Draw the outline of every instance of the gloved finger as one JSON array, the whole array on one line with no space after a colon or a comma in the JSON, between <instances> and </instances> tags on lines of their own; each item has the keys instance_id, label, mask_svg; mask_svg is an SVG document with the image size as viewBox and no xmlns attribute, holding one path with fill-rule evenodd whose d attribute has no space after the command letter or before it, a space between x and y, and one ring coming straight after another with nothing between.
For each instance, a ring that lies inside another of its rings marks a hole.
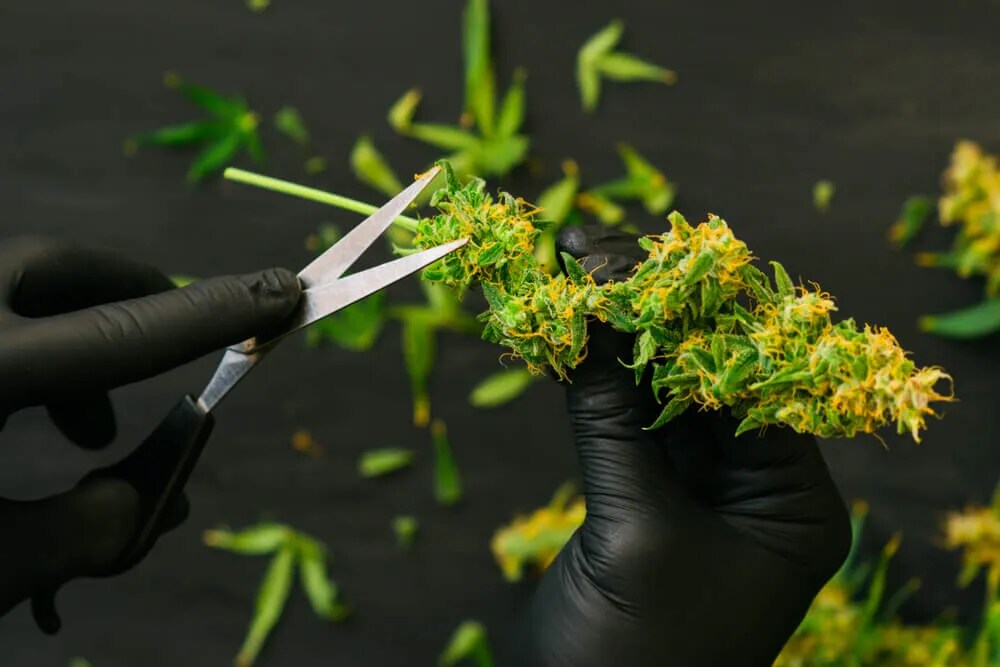
<instances>
[{"instance_id":1,"label":"gloved finger","mask_svg":"<svg viewBox=\"0 0 1000 667\"><path fill-rule=\"evenodd\" d=\"M647 254L638 244L638 237L599 225L581 225L564 228L556 238L556 248L560 267L564 269L561 253L565 252L579 261L584 269L591 273L597 283L601 284L612 280L619 281L627 279Z\"/></svg>"},{"instance_id":2,"label":"gloved finger","mask_svg":"<svg viewBox=\"0 0 1000 667\"><path fill-rule=\"evenodd\" d=\"M283 269L270 269L259 273L207 280L182 288L131 300L107 304L47 318L26 319L0 332L0 376L7 380L0 390L0 405L28 406L70 397L81 392L102 391L151 377L209 353L280 326L296 307L302 290L295 274Z\"/></svg>"},{"instance_id":3,"label":"gloved finger","mask_svg":"<svg viewBox=\"0 0 1000 667\"><path fill-rule=\"evenodd\" d=\"M96 393L73 399L48 403L46 408L51 419L55 425L71 442L85 449L98 449L107 446L114 440L117 429L115 414L109 396L103 393Z\"/></svg>"},{"instance_id":4,"label":"gloved finger","mask_svg":"<svg viewBox=\"0 0 1000 667\"><path fill-rule=\"evenodd\" d=\"M54 590L72 578L100 575L113 565L131 540L138 526L139 500L136 490L122 480L102 479L85 483L65 493L41 501L25 502L0 501L0 524L4 531L4 547L0 551L0 565L5 573L0 588L0 614L37 592Z\"/></svg>"},{"instance_id":5,"label":"gloved finger","mask_svg":"<svg viewBox=\"0 0 1000 667\"><path fill-rule=\"evenodd\" d=\"M686 502L687 498L665 451L651 431L643 430L655 421L657 407L647 382L636 386L634 372L619 361L631 358L632 336L616 332L604 325L591 325L588 357L572 372L566 388L568 411L582 471L584 493L587 499L588 516L619 520L638 507L648 507L651 502L665 499L676 502Z\"/></svg>"},{"instance_id":6,"label":"gloved finger","mask_svg":"<svg viewBox=\"0 0 1000 667\"><path fill-rule=\"evenodd\" d=\"M0 250L0 294L12 312L25 317L43 317L78 310L96 305L134 298L165 291L174 287L169 278L156 268L109 250L79 246L69 241L55 239L24 237L5 244Z\"/></svg>"}]
</instances>

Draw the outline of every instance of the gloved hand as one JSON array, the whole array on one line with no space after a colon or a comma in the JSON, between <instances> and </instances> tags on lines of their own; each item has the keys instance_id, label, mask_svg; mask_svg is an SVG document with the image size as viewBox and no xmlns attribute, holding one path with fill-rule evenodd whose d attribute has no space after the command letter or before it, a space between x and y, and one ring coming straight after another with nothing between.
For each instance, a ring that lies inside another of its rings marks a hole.
<instances>
[{"instance_id":1,"label":"gloved hand","mask_svg":"<svg viewBox=\"0 0 1000 667\"><path fill-rule=\"evenodd\" d=\"M630 361L633 337L592 324L588 356L571 377L567 388L568 408L582 472L587 518L542 578L515 640L510 664L520 667L767 666L772 662L805 613L815 594L844 561L851 540L848 513L813 438L780 427L734 437L737 421L724 413L690 411L660 429L645 431L659 413L647 381L636 387L633 372L617 360ZM626 278L643 256L634 238L599 229L573 227L563 232L558 247L576 258L601 281Z\"/></svg>"},{"instance_id":2,"label":"gloved hand","mask_svg":"<svg viewBox=\"0 0 1000 667\"><path fill-rule=\"evenodd\" d=\"M107 251L82 248L62 242L25 238L0 245L0 429L11 413L30 406L45 406L54 424L74 444L89 449L104 447L115 438L115 419L108 390L154 376L177 366L280 325L293 311L301 294L297 276L281 268L253 274L212 279L179 289L157 269ZM139 516L139 497L133 486L114 478L87 481L57 496L31 502L0 501L0 534L4 534L0 557L0 616L39 590L55 590L71 578L104 575L133 538ZM164 532L186 518L186 501L171 510Z\"/></svg>"}]
</instances>

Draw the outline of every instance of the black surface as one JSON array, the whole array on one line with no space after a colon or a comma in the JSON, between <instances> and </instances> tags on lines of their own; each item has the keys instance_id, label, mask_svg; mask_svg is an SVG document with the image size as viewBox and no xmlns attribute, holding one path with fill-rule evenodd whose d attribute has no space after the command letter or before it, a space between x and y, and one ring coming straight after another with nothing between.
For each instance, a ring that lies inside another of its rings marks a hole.
<instances>
[{"instance_id":1,"label":"black surface","mask_svg":"<svg viewBox=\"0 0 1000 667\"><path fill-rule=\"evenodd\" d=\"M955 558L936 549L943 511L987 498L997 478L996 337L976 343L942 342L915 330L916 317L976 302L982 286L914 265L909 255L888 250L884 233L906 195L934 191L955 139L968 136L1000 151L1000 3L994 1L922 2L761 3L538 0L494 3L499 72L528 66L530 123L540 176L520 172L506 185L529 198L557 176L560 159L576 157L590 183L618 174L614 142L629 140L681 185L678 207L692 218L718 212L764 258L781 258L792 273L822 283L848 315L889 326L920 363L942 364L956 376L959 397L919 447L890 436L887 450L871 437L823 447L847 498L866 497L872 505L871 545L902 529L905 541L893 569L896 582L918 575L929 580L907 609L916 618L964 600L975 607L977 592L954 592ZM225 521L238 527L268 513L324 538L331 548L334 574L357 612L352 622L330 627L315 618L297 594L259 665L429 665L461 618L480 617L501 644L530 587L505 585L487 550L490 532L514 512L538 506L574 469L560 389L546 383L503 411L477 412L464 402L469 388L496 365L497 350L475 340L446 336L433 382L435 412L447 420L468 491L462 507L437 509L430 494L429 444L410 425L410 405L394 327L369 355L312 351L287 343L219 409L217 430L189 487L194 513L139 569L121 578L74 583L60 594L65 630L53 640L40 635L24 605L0 622L0 665L63 665L73 654L89 657L96 667L228 665L242 638L264 560L234 557L200 546L199 531ZM351 223L355 216L217 181L194 191L182 182L191 154L150 150L126 161L120 147L127 134L198 116L159 82L168 68L213 87L246 93L266 120L284 103L297 105L333 168L314 183L378 201L349 175L345 157L356 135L369 131L403 175L419 170L434 154L393 135L383 120L389 104L414 83L427 93L422 118L454 119L460 106L459 1L360 3L276 0L268 12L254 16L239 2L78 2L0 4L0 233L63 234L124 249L174 272L205 276L252 270L274 264L297 268L309 259L300 240L323 220ZM115 395L122 435L112 451L98 455L74 451L36 411L16 415L0 436L0 494L24 499L67 487L91 468L114 460L143 438L179 394L202 386L217 361L212 358ZM676 87L608 85L594 117L581 113L573 80L574 53L586 37L615 15L627 19L626 47L680 72ZM406 444L419 450L416 469L380 482L357 479L353 463L361 449ZM269 173L302 180L301 155L268 128ZM423 524L418 548L406 557L393 547L388 520L401 511L417 514ZM310 428L327 450L319 461L291 451L288 438L300 426ZM830 214L813 211L810 187L819 178L833 179L838 188ZM943 246L949 236L934 232L922 243Z\"/></svg>"}]
</instances>

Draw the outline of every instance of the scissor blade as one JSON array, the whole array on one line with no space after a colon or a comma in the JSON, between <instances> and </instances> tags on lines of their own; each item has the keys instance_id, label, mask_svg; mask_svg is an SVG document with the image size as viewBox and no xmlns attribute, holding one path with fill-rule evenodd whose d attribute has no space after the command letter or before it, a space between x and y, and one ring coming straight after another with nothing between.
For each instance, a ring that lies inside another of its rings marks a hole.
<instances>
[{"instance_id":1,"label":"scissor blade","mask_svg":"<svg viewBox=\"0 0 1000 667\"><path fill-rule=\"evenodd\" d=\"M304 287L307 288L331 282L343 275L346 271L420 194L440 172L440 167L434 167L422 176L349 232L338 242L318 257L299 273L299 277Z\"/></svg>"},{"instance_id":2,"label":"scissor blade","mask_svg":"<svg viewBox=\"0 0 1000 667\"><path fill-rule=\"evenodd\" d=\"M303 306L290 331L302 328L374 293L420 270L466 244L468 240L464 238L397 259L364 271L356 273L331 283L326 283L303 291Z\"/></svg>"}]
</instances>

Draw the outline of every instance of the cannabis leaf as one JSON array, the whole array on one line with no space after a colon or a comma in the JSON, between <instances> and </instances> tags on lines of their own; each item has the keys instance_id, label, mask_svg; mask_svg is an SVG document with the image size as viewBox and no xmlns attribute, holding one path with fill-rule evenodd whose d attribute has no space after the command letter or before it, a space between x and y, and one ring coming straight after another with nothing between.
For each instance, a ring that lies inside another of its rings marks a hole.
<instances>
[{"instance_id":1,"label":"cannabis leaf","mask_svg":"<svg viewBox=\"0 0 1000 667\"><path fill-rule=\"evenodd\" d=\"M577 64L577 78L583 109L590 112L596 109L600 96L602 77L617 81L653 81L669 84L675 83L677 77L674 71L647 62L633 55L613 50L620 40L624 31L624 22L616 19L587 40L578 53Z\"/></svg>"},{"instance_id":2,"label":"cannabis leaf","mask_svg":"<svg viewBox=\"0 0 1000 667\"><path fill-rule=\"evenodd\" d=\"M258 133L259 117L241 97L225 96L209 89L183 80L177 74L169 73L164 78L165 85L187 98L193 103L208 112L209 117L203 120L170 126L138 134L128 139L125 145L126 154L131 155L138 147L152 145L175 147L202 146L202 151L192 164L187 173L187 181L193 184L201 181L210 175L223 169L242 147L259 166L264 163L265 157Z\"/></svg>"}]
</instances>

